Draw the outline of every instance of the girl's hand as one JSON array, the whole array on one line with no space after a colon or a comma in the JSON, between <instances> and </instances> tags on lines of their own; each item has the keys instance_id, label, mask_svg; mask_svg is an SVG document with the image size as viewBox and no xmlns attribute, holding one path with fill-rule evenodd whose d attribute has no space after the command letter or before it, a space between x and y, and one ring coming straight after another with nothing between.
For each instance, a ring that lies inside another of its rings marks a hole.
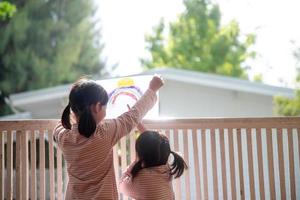
<instances>
[{"instance_id":1,"label":"girl's hand","mask_svg":"<svg viewBox=\"0 0 300 200\"><path fill-rule=\"evenodd\" d=\"M157 92L164 84L164 82L162 78L160 77L162 76L155 75L150 82L149 87L151 89L155 92Z\"/></svg>"}]
</instances>

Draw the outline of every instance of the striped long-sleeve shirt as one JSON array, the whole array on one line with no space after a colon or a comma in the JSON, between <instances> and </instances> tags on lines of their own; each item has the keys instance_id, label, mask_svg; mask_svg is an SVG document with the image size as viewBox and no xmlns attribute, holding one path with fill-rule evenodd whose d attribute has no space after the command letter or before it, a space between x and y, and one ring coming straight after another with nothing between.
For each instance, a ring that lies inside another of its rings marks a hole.
<instances>
[{"instance_id":1,"label":"striped long-sleeve shirt","mask_svg":"<svg viewBox=\"0 0 300 200\"><path fill-rule=\"evenodd\" d=\"M147 168L141 169L133 179L131 173L131 169L135 163L132 163L128 168L122 175L119 185L120 185L120 192L127 196L128 196L137 200L174 200L175 198L172 185L172 177L170 173L170 165L163 165Z\"/></svg>"},{"instance_id":2,"label":"striped long-sleeve shirt","mask_svg":"<svg viewBox=\"0 0 300 200\"><path fill-rule=\"evenodd\" d=\"M71 130L64 128L60 122L54 130L54 137L59 147L62 151L65 160L66 160L69 179L66 194L66 199L103 199L107 200L112 199L118 199L113 162L113 147L122 137L131 132L131 131L142 119L148 111L152 108L155 103L157 98L155 93L149 88L136 104L127 112L115 119L104 120L99 124L98 124L95 132L89 139L79 134L77 125L76 124L72 126Z\"/></svg>"}]
</instances>

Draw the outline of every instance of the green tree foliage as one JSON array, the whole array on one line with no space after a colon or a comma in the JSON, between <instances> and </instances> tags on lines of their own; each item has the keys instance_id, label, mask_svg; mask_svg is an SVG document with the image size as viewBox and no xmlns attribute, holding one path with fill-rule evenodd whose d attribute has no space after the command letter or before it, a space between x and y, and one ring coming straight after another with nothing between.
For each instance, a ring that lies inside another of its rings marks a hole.
<instances>
[{"instance_id":1,"label":"green tree foliage","mask_svg":"<svg viewBox=\"0 0 300 200\"><path fill-rule=\"evenodd\" d=\"M240 32L239 26L236 21L232 21L227 25L221 27L221 13L218 5L213 4L206 0L185 0L184 4L186 8L185 12L179 15L177 20L167 25L162 19L158 25L153 28L153 33L146 36L146 48L151 54L151 59L141 59L142 65L149 69L159 67L171 67L219 74L243 78L247 78L246 68L242 65L246 59L250 57L254 57L256 54L248 49L255 43L255 37L252 33L243 36Z\"/></svg>"},{"instance_id":2,"label":"green tree foliage","mask_svg":"<svg viewBox=\"0 0 300 200\"><path fill-rule=\"evenodd\" d=\"M18 10L11 19L0 22L0 115L7 113L7 109L5 109L4 100L9 94L72 82L85 74L102 75L104 68L104 64L100 58L103 47L99 28L93 18L95 11L93 0L73 0L69 1L59 0L52 0L48 1L40 0L12 0L11 3L15 4Z\"/></svg>"},{"instance_id":3,"label":"green tree foliage","mask_svg":"<svg viewBox=\"0 0 300 200\"><path fill-rule=\"evenodd\" d=\"M277 96L274 98L275 108L274 110L277 115L286 116L299 116L300 114L300 91L299 87L300 81L300 48L298 48L298 49L294 51L294 56L297 61L297 65L296 67L298 70L298 75L296 80L298 84L298 87L296 88L294 98L290 98L279 96Z\"/></svg>"},{"instance_id":4,"label":"green tree foliage","mask_svg":"<svg viewBox=\"0 0 300 200\"><path fill-rule=\"evenodd\" d=\"M0 4L0 20L2 20L3 21L8 19L12 17L16 11L16 6L6 1L1 1Z\"/></svg>"}]
</instances>

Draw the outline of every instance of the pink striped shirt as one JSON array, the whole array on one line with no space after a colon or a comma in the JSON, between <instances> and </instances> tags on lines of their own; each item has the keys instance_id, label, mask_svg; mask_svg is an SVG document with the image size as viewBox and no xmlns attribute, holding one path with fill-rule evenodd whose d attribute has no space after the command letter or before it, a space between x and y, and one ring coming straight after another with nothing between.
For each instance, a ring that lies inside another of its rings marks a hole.
<instances>
[{"instance_id":1,"label":"pink striped shirt","mask_svg":"<svg viewBox=\"0 0 300 200\"><path fill-rule=\"evenodd\" d=\"M137 200L175 200L172 184L172 177L170 174L170 168L168 164L159 166L141 169L136 176L132 180L131 169L134 164L133 162L123 174L120 181L120 192L128 196Z\"/></svg>"},{"instance_id":2,"label":"pink striped shirt","mask_svg":"<svg viewBox=\"0 0 300 200\"><path fill-rule=\"evenodd\" d=\"M67 168L69 179L66 194L66 199L118 199L117 189L115 179L113 160L113 146L124 136L130 133L133 128L139 123L148 111L152 108L155 103L157 98L155 93L152 90L148 89L138 102L127 112L115 119L104 120L99 124L98 124L95 132L89 139L79 134L77 125L72 126L71 130L65 129L60 122L54 130L54 137L57 142L59 147L62 151L67 164Z\"/></svg>"}]
</instances>

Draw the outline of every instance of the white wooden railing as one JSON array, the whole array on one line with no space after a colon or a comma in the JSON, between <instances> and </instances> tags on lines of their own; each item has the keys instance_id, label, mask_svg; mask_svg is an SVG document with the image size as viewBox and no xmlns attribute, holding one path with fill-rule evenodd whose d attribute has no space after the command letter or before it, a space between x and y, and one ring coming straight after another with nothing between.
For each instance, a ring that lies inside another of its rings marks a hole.
<instances>
[{"instance_id":1,"label":"white wooden railing","mask_svg":"<svg viewBox=\"0 0 300 200\"><path fill-rule=\"evenodd\" d=\"M174 181L174 188L176 199L300 199L300 117L293 118L246 118L224 119L181 119L173 120L145 121L145 125L150 129L155 129L165 133L170 139L172 148L176 151L180 151L189 165L189 168L181 178ZM60 150L56 148L52 138L52 130L58 120L24 120L20 121L0 121L0 181L0 199L63 199L67 178L64 161ZM135 157L134 147L136 135L135 132L119 142L114 148L114 159L116 178L119 179L121 172ZM121 195L121 199L127 199Z\"/></svg>"}]
</instances>

